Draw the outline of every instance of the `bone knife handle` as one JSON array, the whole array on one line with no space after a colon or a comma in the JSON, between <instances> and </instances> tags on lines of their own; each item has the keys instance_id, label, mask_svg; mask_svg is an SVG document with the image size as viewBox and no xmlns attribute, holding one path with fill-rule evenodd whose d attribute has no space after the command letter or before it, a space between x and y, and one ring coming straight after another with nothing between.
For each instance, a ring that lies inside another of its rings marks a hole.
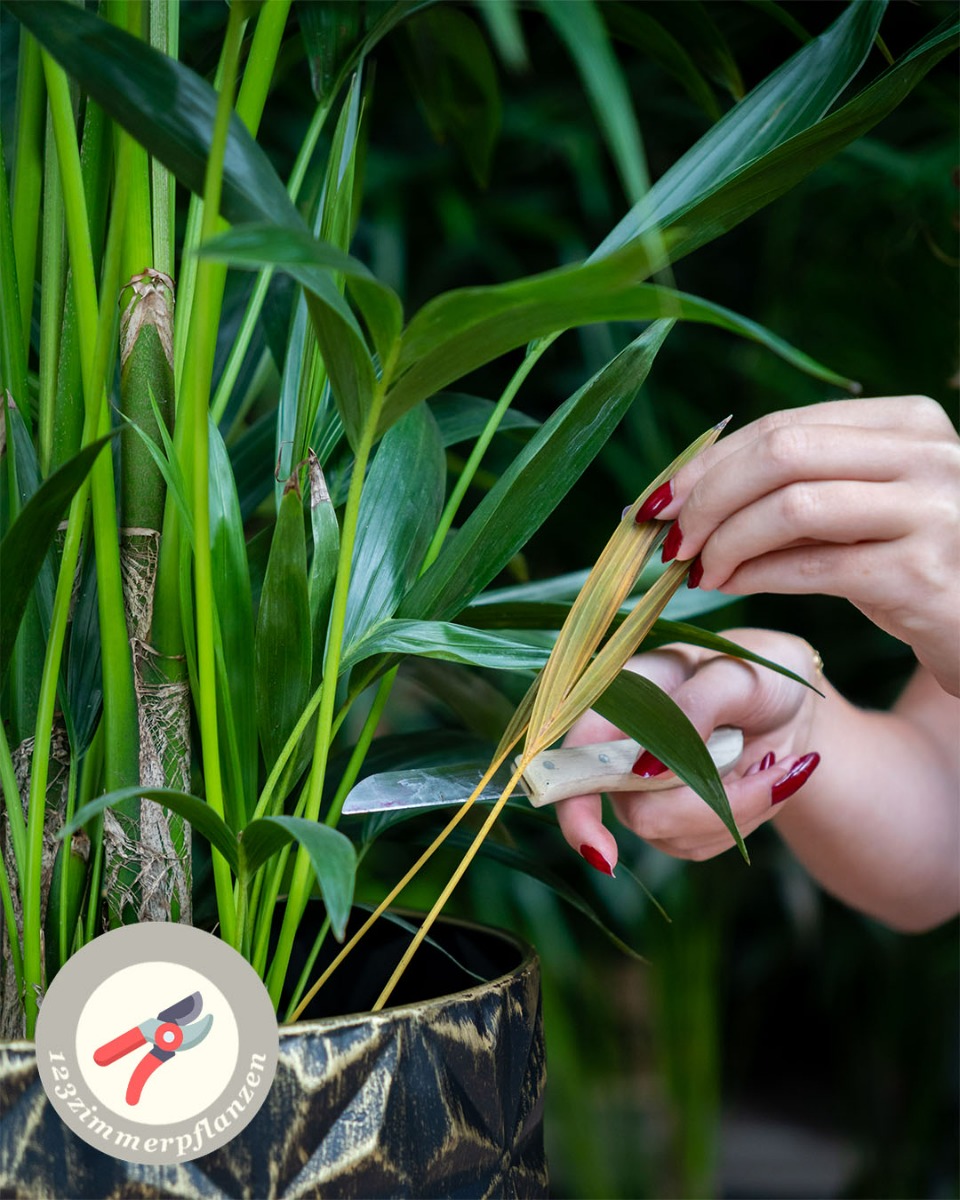
<instances>
[{"instance_id":1,"label":"bone knife handle","mask_svg":"<svg viewBox=\"0 0 960 1200\"><path fill-rule=\"evenodd\" d=\"M545 751L532 760L523 776L523 783L533 806L540 807L574 796L605 792L626 792L660 790L683 785L682 781L670 771L650 778L639 778L631 769L641 749L638 743L629 738L616 741ZM743 732L735 727L718 727L707 741L706 747L721 775L733 767L740 757L743 747Z\"/></svg>"}]
</instances>

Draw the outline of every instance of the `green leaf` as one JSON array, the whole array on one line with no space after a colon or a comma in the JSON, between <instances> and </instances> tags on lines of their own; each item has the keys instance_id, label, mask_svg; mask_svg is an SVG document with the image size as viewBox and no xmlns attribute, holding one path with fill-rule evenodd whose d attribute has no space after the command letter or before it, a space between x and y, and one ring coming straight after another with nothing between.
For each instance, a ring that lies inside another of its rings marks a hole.
<instances>
[{"instance_id":1,"label":"green leaf","mask_svg":"<svg viewBox=\"0 0 960 1200\"><path fill-rule=\"evenodd\" d=\"M627 671L622 671L594 705L596 710L659 759L699 795L720 818L733 837L745 860L750 861L736 824L720 777L703 741L688 718L669 696L648 679Z\"/></svg>"},{"instance_id":2,"label":"green leaf","mask_svg":"<svg viewBox=\"0 0 960 1200\"><path fill-rule=\"evenodd\" d=\"M396 380L387 394L382 428L407 409L473 369L521 345L554 332L594 323L679 318L717 325L760 342L799 369L839 386L852 386L850 381L811 359L759 325L711 302L670 289L636 281L649 271L653 260L644 248L635 243L610 258L550 272L506 284L451 291L427 303L411 320L401 341ZM682 240L685 231L678 230L675 237Z\"/></svg>"},{"instance_id":3,"label":"green leaf","mask_svg":"<svg viewBox=\"0 0 960 1200\"><path fill-rule=\"evenodd\" d=\"M224 857L233 872L237 872L239 865L238 843L236 839L222 819L202 800L192 795L171 789L151 788L131 786L102 795L82 806L70 822L61 829L58 836L64 838L77 831L106 809L140 797L154 801L180 815Z\"/></svg>"},{"instance_id":4,"label":"green leaf","mask_svg":"<svg viewBox=\"0 0 960 1200\"><path fill-rule=\"evenodd\" d=\"M635 4L612 4L604 6L604 16L614 36L646 54L679 82L693 101L704 111L711 121L719 120L722 113L713 91L683 44L654 17Z\"/></svg>"},{"instance_id":5,"label":"green leaf","mask_svg":"<svg viewBox=\"0 0 960 1200\"><path fill-rule=\"evenodd\" d=\"M590 100L595 116L609 148L629 201L635 204L648 190L647 171L641 138L628 87L597 6L592 0L564 0L559 4L549 0L540 0L539 6L565 45L579 72L583 88Z\"/></svg>"},{"instance_id":6,"label":"green leaf","mask_svg":"<svg viewBox=\"0 0 960 1200\"><path fill-rule=\"evenodd\" d=\"M440 143L450 138L463 156L476 182L486 185L491 160L500 128L501 104L496 68L486 43L475 22L465 13L449 5L441 5L422 13L406 23L408 53L403 56L403 63L433 135Z\"/></svg>"},{"instance_id":7,"label":"green leaf","mask_svg":"<svg viewBox=\"0 0 960 1200\"><path fill-rule=\"evenodd\" d=\"M378 336L384 337L385 324L400 312L400 298L374 279L362 264L305 231L258 224L233 229L205 244L200 254L240 267L255 269L267 266L283 269L307 290L306 302L338 407L350 440L355 447L376 386L374 365L359 323L331 276L334 271L363 281L362 293L368 314Z\"/></svg>"},{"instance_id":8,"label":"green leaf","mask_svg":"<svg viewBox=\"0 0 960 1200\"><path fill-rule=\"evenodd\" d=\"M256 719L267 770L272 767L310 697L313 655L307 572L304 520L299 490L292 486L283 497L274 532L257 616L255 655L256 687Z\"/></svg>"},{"instance_id":9,"label":"green leaf","mask_svg":"<svg viewBox=\"0 0 960 1200\"><path fill-rule=\"evenodd\" d=\"M348 652L344 660L345 668L373 655L382 654L412 655L501 670L536 670L543 666L549 654L549 645L538 645L534 639L528 642L481 630L439 621L387 620L376 626Z\"/></svg>"},{"instance_id":10,"label":"green leaf","mask_svg":"<svg viewBox=\"0 0 960 1200\"><path fill-rule=\"evenodd\" d=\"M96 102L194 193L201 196L217 106L217 91L193 71L76 4L53 0L38 5L29 0L7 0L7 7ZM224 163L221 211L230 223L263 220L298 229L304 226L279 176L235 112L231 117Z\"/></svg>"},{"instance_id":11,"label":"green leaf","mask_svg":"<svg viewBox=\"0 0 960 1200\"><path fill-rule=\"evenodd\" d=\"M310 67L311 82L316 100L322 102L332 97L341 72L350 59L360 39L362 7L354 0L328 0L320 5L311 0L297 4L300 27Z\"/></svg>"},{"instance_id":12,"label":"green leaf","mask_svg":"<svg viewBox=\"0 0 960 1200\"><path fill-rule=\"evenodd\" d=\"M675 642L682 642L736 657L764 666L813 690L818 691L808 680L775 662L757 654L722 636L681 621L661 618L655 624L643 643L644 650Z\"/></svg>"},{"instance_id":13,"label":"green leaf","mask_svg":"<svg viewBox=\"0 0 960 1200\"><path fill-rule=\"evenodd\" d=\"M483 432L497 405L490 400L461 393L443 393L429 400L429 406L438 425L443 446L451 446L466 441L473 441ZM503 415L497 429L501 432L513 429L532 430L539 427L540 422L511 407Z\"/></svg>"},{"instance_id":14,"label":"green leaf","mask_svg":"<svg viewBox=\"0 0 960 1200\"><path fill-rule=\"evenodd\" d=\"M723 234L787 191L823 163L870 130L896 108L933 66L958 47L960 26L956 20L945 22L853 99L826 118L739 170L719 188L709 190L684 212L681 224L685 232L673 246L676 258Z\"/></svg>"},{"instance_id":15,"label":"green leaf","mask_svg":"<svg viewBox=\"0 0 960 1200\"><path fill-rule=\"evenodd\" d=\"M114 435L110 434L87 446L43 483L21 511L0 543L0 593L2 600L0 611L0 680L6 673L22 618L35 583L64 513L89 473L95 460Z\"/></svg>"},{"instance_id":16,"label":"green leaf","mask_svg":"<svg viewBox=\"0 0 960 1200\"><path fill-rule=\"evenodd\" d=\"M313 684L318 684L324 658L328 622L339 562L340 532L335 510L329 495L319 461L311 454L308 468L311 529L313 542L309 584L309 597L314 653Z\"/></svg>"},{"instance_id":17,"label":"green leaf","mask_svg":"<svg viewBox=\"0 0 960 1200\"><path fill-rule=\"evenodd\" d=\"M232 795L242 811L252 808L256 794L257 770L256 711L250 700L255 688L254 621L250 579L242 517L228 453L217 428L211 419L209 437L209 513L213 587L225 668L218 699L226 734L222 744L229 748L237 763L239 778L233 780Z\"/></svg>"},{"instance_id":18,"label":"green leaf","mask_svg":"<svg viewBox=\"0 0 960 1200\"><path fill-rule=\"evenodd\" d=\"M515 0L476 0L481 15L486 23L488 31L498 53L509 68L514 71L520 71L528 66L528 56Z\"/></svg>"},{"instance_id":19,"label":"green leaf","mask_svg":"<svg viewBox=\"0 0 960 1200\"><path fill-rule=\"evenodd\" d=\"M593 905L559 875L543 864L542 848L527 850L518 845L508 845L488 837L481 846L479 854L539 881L598 928L619 950L639 962L648 961L614 932ZM466 847L472 840L472 834L457 828L448 836L447 845Z\"/></svg>"},{"instance_id":20,"label":"green leaf","mask_svg":"<svg viewBox=\"0 0 960 1200\"><path fill-rule=\"evenodd\" d=\"M274 816L253 821L243 832L240 839L241 859L248 877L292 840L297 841L309 856L330 921L336 940L343 941L352 903L357 865L357 855L352 843L341 833L321 823L290 816Z\"/></svg>"},{"instance_id":21,"label":"green leaf","mask_svg":"<svg viewBox=\"0 0 960 1200\"><path fill-rule=\"evenodd\" d=\"M659 321L634 341L557 410L536 433L405 598L396 615L404 618L445 620L455 617L498 573L538 528L576 481L612 433L639 390L672 323Z\"/></svg>"},{"instance_id":22,"label":"green leaf","mask_svg":"<svg viewBox=\"0 0 960 1200\"><path fill-rule=\"evenodd\" d=\"M363 486L343 637L345 652L365 634L369 628L391 616L417 576L441 512L445 480L445 463L437 425L426 406L420 406L395 425L381 441Z\"/></svg>"},{"instance_id":23,"label":"green leaf","mask_svg":"<svg viewBox=\"0 0 960 1200\"><path fill-rule=\"evenodd\" d=\"M612 231L596 251L594 258L609 255L646 231L671 227L708 195L717 192L747 164L766 155L789 138L816 123L859 70L871 46L886 6L884 1L875 3L851 3L830 27L770 74L664 173L647 194ZM719 235L724 229L715 230L705 221L688 220L683 225L699 245ZM780 194L778 190L774 195L760 194L752 212Z\"/></svg>"}]
</instances>

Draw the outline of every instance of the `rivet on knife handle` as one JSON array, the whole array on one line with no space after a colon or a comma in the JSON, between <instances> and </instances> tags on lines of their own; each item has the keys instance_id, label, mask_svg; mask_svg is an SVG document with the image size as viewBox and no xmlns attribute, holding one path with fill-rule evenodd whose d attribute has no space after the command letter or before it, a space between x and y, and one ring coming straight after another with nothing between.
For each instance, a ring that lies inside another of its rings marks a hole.
<instances>
[{"instance_id":1,"label":"rivet on knife handle","mask_svg":"<svg viewBox=\"0 0 960 1200\"><path fill-rule=\"evenodd\" d=\"M594 793L661 790L682 785L682 781L671 772L648 778L641 778L633 774L631 769L640 751L640 744L630 739L623 739L612 742L544 751L533 759L524 774L522 782L533 806L540 807L574 796ZM724 726L716 729L705 745L721 775L738 761L743 749L743 732L737 728Z\"/></svg>"}]
</instances>

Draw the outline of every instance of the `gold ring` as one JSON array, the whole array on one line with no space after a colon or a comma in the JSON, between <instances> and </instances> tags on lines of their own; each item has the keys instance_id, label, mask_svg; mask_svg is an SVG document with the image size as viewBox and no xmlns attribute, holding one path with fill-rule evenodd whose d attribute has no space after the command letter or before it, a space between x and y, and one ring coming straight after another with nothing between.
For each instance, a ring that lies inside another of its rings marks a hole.
<instances>
[{"instance_id":1,"label":"gold ring","mask_svg":"<svg viewBox=\"0 0 960 1200\"><path fill-rule=\"evenodd\" d=\"M814 669L814 681L823 679L824 671L824 665L823 660L818 650L811 645L810 647Z\"/></svg>"}]
</instances>

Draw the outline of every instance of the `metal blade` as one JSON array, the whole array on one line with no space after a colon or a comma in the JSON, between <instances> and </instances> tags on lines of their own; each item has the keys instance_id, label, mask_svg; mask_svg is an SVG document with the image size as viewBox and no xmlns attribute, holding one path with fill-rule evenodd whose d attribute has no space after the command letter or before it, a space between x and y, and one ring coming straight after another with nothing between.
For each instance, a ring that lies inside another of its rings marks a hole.
<instances>
[{"instance_id":1,"label":"metal blade","mask_svg":"<svg viewBox=\"0 0 960 1200\"><path fill-rule=\"evenodd\" d=\"M482 777L483 767L475 763L465 763L422 769L417 768L375 774L359 782L348 795L342 809L344 815L446 806L461 803L470 796ZM478 797L479 802L491 802L497 800L509 783L511 774L507 767L502 767ZM523 796L525 792L521 790L514 793Z\"/></svg>"}]
</instances>

